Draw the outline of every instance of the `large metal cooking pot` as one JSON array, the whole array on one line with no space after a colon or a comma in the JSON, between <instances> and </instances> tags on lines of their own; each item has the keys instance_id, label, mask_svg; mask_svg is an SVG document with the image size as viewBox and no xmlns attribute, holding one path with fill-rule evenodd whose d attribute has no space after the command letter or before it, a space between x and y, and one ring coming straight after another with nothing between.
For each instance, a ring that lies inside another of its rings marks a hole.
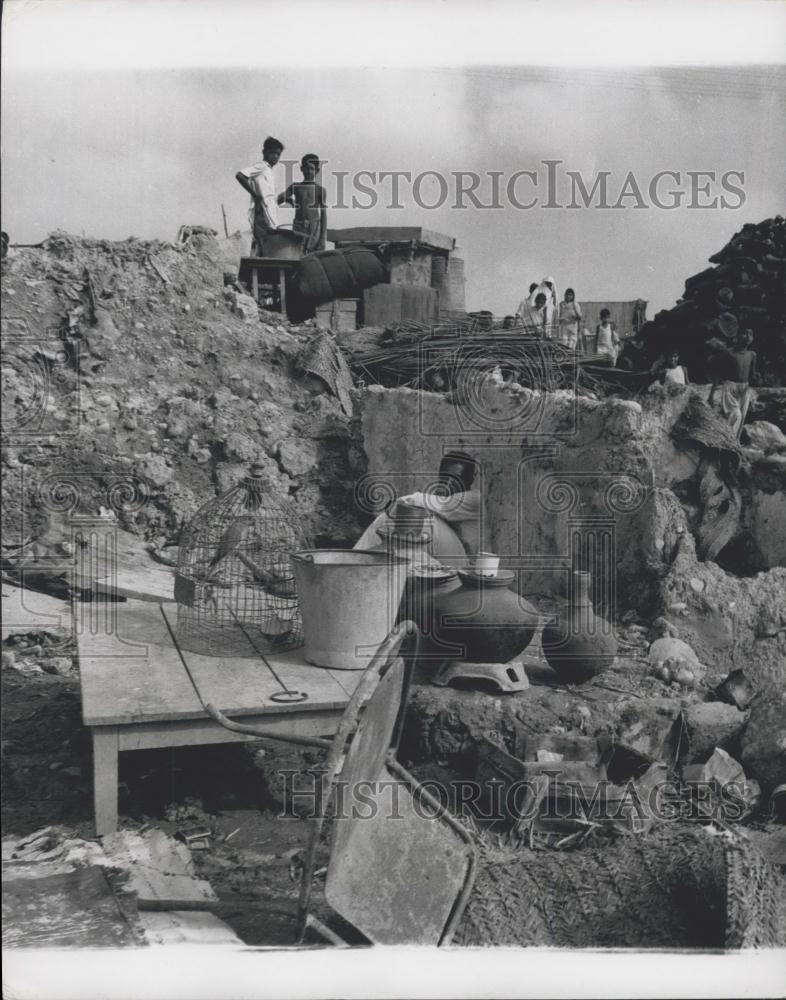
<instances>
[{"instance_id":1,"label":"large metal cooking pot","mask_svg":"<svg viewBox=\"0 0 786 1000\"><path fill-rule=\"evenodd\" d=\"M261 256L278 259L297 260L302 256L302 250L303 240L302 236L283 228L278 228L276 231L266 234L264 238L263 251Z\"/></svg>"}]
</instances>

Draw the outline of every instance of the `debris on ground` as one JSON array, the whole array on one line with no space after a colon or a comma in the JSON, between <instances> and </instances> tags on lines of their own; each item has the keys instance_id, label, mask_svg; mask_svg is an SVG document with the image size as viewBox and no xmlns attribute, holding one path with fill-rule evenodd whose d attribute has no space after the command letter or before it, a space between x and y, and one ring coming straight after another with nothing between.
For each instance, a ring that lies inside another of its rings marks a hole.
<instances>
[{"instance_id":1,"label":"debris on ground","mask_svg":"<svg viewBox=\"0 0 786 1000\"><path fill-rule=\"evenodd\" d=\"M182 529L201 505L237 482L255 463L321 547L347 547L360 535L365 514L350 501L371 463L357 413L360 380L428 390L399 393L422 413L425 399L456 412L468 410L478 384L491 411L509 401L557 399L563 407L551 428L560 435L568 409L604 407L603 449L622 448L651 488L637 530L650 547L631 577L629 606L614 627L619 649L613 665L578 688L560 681L543 657L541 637L533 640L505 694L414 682L401 736L400 757L421 778L432 777L453 794L471 782L526 790L489 823L470 808L461 815L497 868L484 887L518 907L530 924L488 931L500 942L621 944L718 947L773 943L778 933L763 911L778 883L756 850L776 864L786 799L786 746L783 662L786 648L785 570L758 548L739 575L730 571L743 545L755 549L746 515L757 503L775 523L786 437L776 423L784 405L776 389L762 390L740 445L713 421L700 388L669 394L657 387L647 405L602 397L642 390L555 351L531 385L511 381L500 361L510 335L456 318L434 330L409 325L336 337L265 311L225 274L226 254L207 227L187 226L175 243L79 239L60 233L3 261L4 289L17 312L9 316L7 417L14 428L34 417L33 432L3 452L3 773L10 944L47 938L30 917L33 906L48 918L55 901L67 917L56 943L104 921L115 897L130 905L126 927L106 924L107 944L183 941L291 945L294 926L264 907L294 904L307 853L310 795L293 800L292 776L312 790L325 774L325 753L266 741L121 754L119 782L121 830L99 844L93 837L92 748L79 711L79 665L72 633L93 601L171 600ZM736 236L711 273L690 284L688 315L710 322L705 290L732 275L738 302L783 269L783 219ZM711 902L705 922L691 926L679 905L656 925L634 920L652 908L651 883L655 869L677 888L687 873ZM586 907L573 929L548 921L552 887ZM226 925L208 913L178 914L155 903L226 901ZM114 545L111 572L98 572L91 532ZM775 350L763 319L765 378L773 382ZM532 600L545 617L565 607L551 594ZM742 280L740 247L757 262L755 281ZM463 943L471 943L484 918L473 908ZM314 884L324 882L326 852L320 843ZM664 453L647 465L644 455L654 440ZM713 878L728 870L729 901ZM623 909L615 916L604 886ZM36 384L49 394L39 410ZM403 433L390 419L389 440ZM575 451L596 456L582 439ZM492 476L495 504L502 488Z\"/></svg>"},{"instance_id":2,"label":"debris on ground","mask_svg":"<svg viewBox=\"0 0 786 1000\"><path fill-rule=\"evenodd\" d=\"M48 520L71 511L96 514L102 505L115 511L120 526L161 549L177 540L181 526L204 501L234 482L251 460L266 463L281 494L289 496L316 535L330 523L334 539L353 540L361 530L344 500L361 471L347 445L348 400L325 393L315 397L295 374L295 359L316 332L311 322L298 326L236 298L225 299L218 243L211 234L189 226L176 244L132 239L116 243L55 233L38 248L19 249L3 263L4 321L4 433L24 427L25 435L5 451L3 545L24 543L23 531L43 538ZM286 471L274 456L282 446L293 456ZM49 392L45 409L36 410L38 389ZM54 461L48 455L55 442L60 448Z\"/></svg>"}]
</instances>

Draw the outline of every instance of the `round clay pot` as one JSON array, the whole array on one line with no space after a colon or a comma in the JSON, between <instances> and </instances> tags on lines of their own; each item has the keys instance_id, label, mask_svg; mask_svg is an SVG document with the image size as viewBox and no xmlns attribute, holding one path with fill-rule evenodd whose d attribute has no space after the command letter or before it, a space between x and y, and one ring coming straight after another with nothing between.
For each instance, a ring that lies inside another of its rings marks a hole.
<instances>
[{"instance_id":1,"label":"round clay pot","mask_svg":"<svg viewBox=\"0 0 786 1000\"><path fill-rule=\"evenodd\" d=\"M438 602L451 593L459 589L462 585L455 570L439 569L432 572L427 571L423 572L414 571L409 573L399 609L398 621L409 619L417 624L422 636L426 638L431 635L435 608Z\"/></svg>"},{"instance_id":2,"label":"round clay pot","mask_svg":"<svg viewBox=\"0 0 786 1000\"><path fill-rule=\"evenodd\" d=\"M458 659L474 663L506 663L522 652L531 641L538 623L538 613L530 604L509 588L516 576L510 570L500 570L495 577L483 577L471 572L459 571L462 587L436 597L432 622L433 641L445 658Z\"/></svg>"},{"instance_id":3,"label":"round clay pot","mask_svg":"<svg viewBox=\"0 0 786 1000\"><path fill-rule=\"evenodd\" d=\"M543 629L542 644L546 659L562 681L569 683L579 683L587 680L609 667L616 656L617 642L609 623L595 615L588 596L590 575L584 572L574 572L572 600L564 615L548 623Z\"/></svg>"}]
</instances>

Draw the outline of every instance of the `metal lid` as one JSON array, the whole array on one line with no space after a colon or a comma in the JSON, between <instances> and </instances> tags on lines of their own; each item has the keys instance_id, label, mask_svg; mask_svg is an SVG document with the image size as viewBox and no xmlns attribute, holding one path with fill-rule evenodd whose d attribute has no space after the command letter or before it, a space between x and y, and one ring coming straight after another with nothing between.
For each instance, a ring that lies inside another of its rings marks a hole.
<instances>
[{"instance_id":1,"label":"metal lid","mask_svg":"<svg viewBox=\"0 0 786 1000\"><path fill-rule=\"evenodd\" d=\"M515 578L515 572L504 569L499 569L494 577L479 574L473 570L458 570L458 574L466 586L473 587L483 586L494 587L509 587Z\"/></svg>"}]
</instances>

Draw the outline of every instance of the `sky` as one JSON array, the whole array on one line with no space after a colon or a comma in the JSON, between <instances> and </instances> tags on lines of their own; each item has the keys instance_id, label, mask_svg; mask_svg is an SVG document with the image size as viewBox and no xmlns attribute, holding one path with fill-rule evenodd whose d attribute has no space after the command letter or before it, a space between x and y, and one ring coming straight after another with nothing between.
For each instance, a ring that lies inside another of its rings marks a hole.
<instances>
[{"instance_id":1,"label":"sky","mask_svg":"<svg viewBox=\"0 0 786 1000\"><path fill-rule=\"evenodd\" d=\"M377 225L421 226L455 237L466 263L468 308L512 313L531 282L553 274L559 291L571 285L582 300L647 299L649 315L676 302L688 278L746 222L756 222L786 209L786 4L759 2L575 4L331 3L223 0L5 0L2 38L2 227L15 243L36 243L56 229L119 241L130 236L173 240L182 224L208 224L223 233L222 204L230 231L247 227L247 197L234 178L239 169L258 160L265 135L279 136L293 165L278 170L281 188L300 173L293 166L304 152L318 152L329 201L329 227ZM580 176L587 190L605 172L608 208L571 199L570 171ZM458 172L479 176L479 207L458 193ZM390 183L358 172L405 171L395 204ZM650 193L652 178L665 170L655 194L665 206L680 191L678 208L658 207ZM558 179L552 207L546 207L548 160ZM500 179L499 207L492 207L492 173ZM691 180L689 171L713 173Z\"/></svg>"}]
</instances>

